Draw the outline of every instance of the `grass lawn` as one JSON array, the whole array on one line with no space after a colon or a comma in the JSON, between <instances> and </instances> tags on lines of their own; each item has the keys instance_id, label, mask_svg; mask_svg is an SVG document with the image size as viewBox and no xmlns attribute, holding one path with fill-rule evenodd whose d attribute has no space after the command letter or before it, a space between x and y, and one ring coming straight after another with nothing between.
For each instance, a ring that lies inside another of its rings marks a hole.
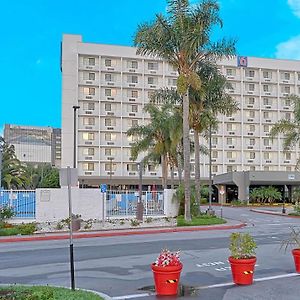
<instances>
[{"instance_id":1,"label":"grass lawn","mask_svg":"<svg viewBox=\"0 0 300 300\"><path fill-rule=\"evenodd\" d=\"M99 296L95 294L89 292L81 291L73 291L69 289L63 288L59 288L44 286L37 286L33 287L27 286L9 286L5 287L0 287L0 299L3 300L99 300L104 299Z\"/></svg>"},{"instance_id":2,"label":"grass lawn","mask_svg":"<svg viewBox=\"0 0 300 300\"><path fill-rule=\"evenodd\" d=\"M204 214L196 217L192 217L192 221L191 222L187 222L184 220L184 216L178 216L177 219L177 226L194 226L209 225L222 224L226 223L226 220L216 216L212 216Z\"/></svg>"}]
</instances>

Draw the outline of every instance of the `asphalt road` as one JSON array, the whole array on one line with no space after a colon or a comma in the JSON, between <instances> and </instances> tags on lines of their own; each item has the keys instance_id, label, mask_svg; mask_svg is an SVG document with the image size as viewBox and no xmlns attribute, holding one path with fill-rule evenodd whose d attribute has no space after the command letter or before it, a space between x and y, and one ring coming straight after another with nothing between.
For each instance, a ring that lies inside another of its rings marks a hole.
<instances>
[{"instance_id":1,"label":"asphalt road","mask_svg":"<svg viewBox=\"0 0 300 300\"><path fill-rule=\"evenodd\" d=\"M168 248L172 250L181 250L181 257L184 267L181 278L181 282L186 288L182 291L186 294L178 299L209 299L213 300L224 299L277 299L299 299L300 289L300 277L295 274L293 259L290 253L280 251L280 243L288 234L290 225L300 227L300 220L270 215L265 215L252 212L245 208L231 208L225 207L222 212L225 217L246 222L247 226L238 231L251 232L258 244L255 278L259 280L251 286L240 287L232 285L231 274L227 260L229 254L228 247L229 241L228 237L233 230L189 232L147 235L83 239L74 241L75 254L76 286L81 288L97 290L117 299L143 299L148 300L158 298L150 294L148 287L153 286L152 272L150 266L162 248ZM65 286L70 287L68 240L61 241L25 242L0 244L0 283L47 284ZM220 206L216 211L220 215ZM217 283L221 286L214 287Z\"/></svg>"}]
</instances>

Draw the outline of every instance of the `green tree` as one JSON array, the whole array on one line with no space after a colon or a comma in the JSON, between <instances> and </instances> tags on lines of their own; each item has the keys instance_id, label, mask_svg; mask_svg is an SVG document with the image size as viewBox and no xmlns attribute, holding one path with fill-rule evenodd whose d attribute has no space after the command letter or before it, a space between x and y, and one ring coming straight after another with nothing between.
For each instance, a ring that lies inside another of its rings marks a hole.
<instances>
[{"instance_id":1,"label":"green tree","mask_svg":"<svg viewBox=\"0 0 300 300\"><path fill-rule=\"evenodd\" d=\"M191 6L188 0L167 0L168 6L167 15L157 14L154 22L142 24L138 28L134 41L138 54L161 57L178 70L179 74L177 82L177 88L179 93L183 98L182 106L183 108L183 142L184 164L185 202L185 220L191 221L190 206L190 152L189 129L189 89L191 87L197 90L201 88L201 81L196 72L198 65L213 58L224 56L232 56L235 52L235 41L227 41L224 39L215 43L211 41L211 34L213 26L222 26L222 22L219 16L219 6L216 0L205 0L198 4Z\"/></svg>"},{"instance_id":2,"label":"green tree","mask_svg":"<svg viewBox=\"0 0 300 300\"><path fill-rule=\"evenodd\" d=\"M296 95L291 95L286 98L291 100L293 105L294 119L290 120L286 119L282 119L275 123L272 127L270 132L270 136L272 140L277 136L281 134L283 134L284 138L283 147L285 151L289 150L290 147L293 147L297 145L297 144L300 145L300 97ZM299 169L300 163L300 158L298 158L296 164L296 169Z\"/></svg>"},{"instance_id":3,"label":"green tree","mask_svg":"<svg viewBox=\"0 0 300 300\"><path fill-rule=\"evenodd\" d=\"M17 158L15 154L15 150L13 145L7 144L3 138L4 137L0 137L0 150L2 153L2 161L1 184L4 189L16 189L25 188L27 184L28 180L26 173L25 168Z\"/></svg>"},{"instance_id":4,"label":"green tree","mask_svg":"<svg viewBox=\"0 0 300 300\"><path fill-rule=\"evenodd\" d=\"M265 203L267 202L271 204L272 203L275 201L280 200L282 197L281 193L273 186L261 186L263 187L256 188L251 191L249 196L252 201L256 201L259 203Z\"/></svg>"},{"instance_id":5,"label":"green tree","mask_svg":"<svg viewBox=\"0 0 300 300\"><path fill-rule=\"evenodd\" d=\"M175 144L179 143L175 138L175 126L182 123L181 115L176 108L173 103L166 102L159 105L149 102L144 109L150 116L150 123L146 125L134 126L127 131L127 135L137 137L137 139L132 146L131 153L133 160L136 160L139 154L146 153L142 161L146 164L150 162L157 164L161 164L162 168L162 184L165 189L167 187L168 167L176 165L176 149ZM180 134L178 136L180 139Z\"/></svg>"}]
</instances>

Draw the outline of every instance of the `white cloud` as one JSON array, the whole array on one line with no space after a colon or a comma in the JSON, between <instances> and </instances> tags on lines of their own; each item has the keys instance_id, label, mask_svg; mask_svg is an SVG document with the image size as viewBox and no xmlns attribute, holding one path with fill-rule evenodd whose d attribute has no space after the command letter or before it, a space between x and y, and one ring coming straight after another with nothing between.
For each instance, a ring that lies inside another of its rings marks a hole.
<instances>
[{"instance_id":1,"label":"white cloud","mask_svg":"<svg viewBox=\"0 0 300 300\"><path fill-rule=\"evenodd\" d=\"M300 18L300 0L288 0L288 4L291 8L292 9L294 14Z\"/></svg>"},{"instance_id":2,"label":"white cloud","mask_svg":"<svg viewBox=\"0 0 300 300\"><path fill-rule=\"evenodd\" d=\"M276 58L287 59L296 59L300 60L300 35L293 37L290 39L277 45L276 48Z\"/></svg>"}]
</instances>

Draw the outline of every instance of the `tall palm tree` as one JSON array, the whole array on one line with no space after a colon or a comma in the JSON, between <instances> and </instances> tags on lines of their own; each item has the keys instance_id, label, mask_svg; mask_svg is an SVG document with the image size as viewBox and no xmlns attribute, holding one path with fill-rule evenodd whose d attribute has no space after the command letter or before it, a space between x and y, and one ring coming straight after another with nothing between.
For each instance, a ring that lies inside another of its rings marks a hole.
<instances>
[{"instance_id":1,"label":"tall palm tree","mask_svg":"<svg viewBox=\"0 0 300 300\"><path fill-rule=\"evenodd\" d=\"M294 119L290 120L286 119L282 119L275 123L272 127L270 133L270 137L272 140L277 136L280 134L283 134L284 138L283 146L284 150L288 150L290 147L294 147L296 144L300 145L300 97L296 95L291 95L287 97L292 101L293 105L293 107ZM298 158L296 164L296 169L299 169L300 163L300 158Z\"/></svg>"},{"instance_id":2,"label":"tall palm tree","mask_svg":"<svg viewBox=\"0 0 300 300\"><path fill-rule=\"evenodd\" d=\"M212 28L216 25L222 27L222 21L219 16L219 6L216 0L204 0L197 5L190 5L188 0L167 0L168 6L166 17L162 14L156 15L154 22L142 24L138 28L134 41L138 54L161 57L178 70L179 76L177 82L177 88L183 99L183 134L184 168L185 200L185 220L191 220L190 207L190 153L189 130L189 88L200 89L201 85L201 81L196 72L198 64L214 57L229 56L235 54L235 42L223 39L215 43L211 41L211 36Z\"/></svg>"},{"instance_id":3,"label":"tall palm tree","mask_svg":"<svg viewBox=\"0 0 300 300\"><path fill-rule=\"evenodd\" d=\"M173 167L176 163L176 159L175 144L177 144L174 124L182 123L181 114L178 113L172 103L164 103L159 106L154 103L148 103L144 109L150 116L150 123L146 125L134 126L127 131L127 136L137 136L138 140L133 145L131 149L131 155L134 160L136 160L139 154L147 152L143 159L144 164L151 162L156 164L161 163L162 167L162 184L165 189L167 186L168 170L169 166Z\"/></svg>"},{"instance_id":4,"label":"tall palm tree","mask_svg":"<svg viewBox=\"0 0 300 300\"><path fill-rule=\"evenodd\" d=\"M201 189L200 178L200 135L206 131L217 130L218 126L218 120L217 118L219 114L231 114L238 109L237 101L236 103L231 96L227 94L226 89L230 86L225 77L220 74L215 64L208 63L202 65L198 72L202 85L199 91L195 90L191 90L190 118L190 124L194 131L195 157L195 180L196 200L200 203L201 194L200 189Z\"/></svg>"}]
</instances>

